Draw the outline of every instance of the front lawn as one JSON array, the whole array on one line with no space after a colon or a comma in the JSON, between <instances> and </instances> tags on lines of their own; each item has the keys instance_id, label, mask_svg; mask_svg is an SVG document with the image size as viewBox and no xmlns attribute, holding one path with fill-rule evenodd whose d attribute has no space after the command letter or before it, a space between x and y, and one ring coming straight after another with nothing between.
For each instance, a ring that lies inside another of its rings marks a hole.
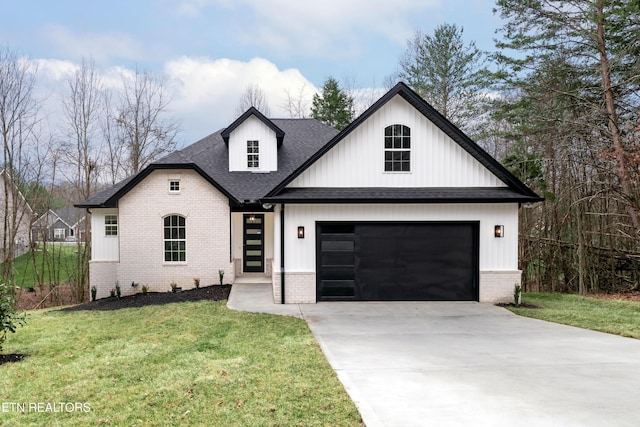
<instances>
[{"instance_id":1,"label":"front lawn","mask_svg":"<svg viewBox=\"0 0 640 427\"><path fill-rule=\"evenodd\" d=\"M227 309L224 302L199 301L108 311L61 312L50 310L30 312L26 326L9 336L5 346L5 353L23 353L27 355L21 362L0 364L0 424L9 426L45 425L85 426L90 425L165 426L188 425L229 426L362 426L358 413L303 320L281 316L238 312ZM26 404L26 413L20 413L17 403ZM74 404L54 406L58 403Z\"/></svg>"},{"instance_id":2,"label":"front lawn","mask_svg":"<svg viewBox=\"0 0 640 427\"><path fill-rule=\"evenodd\" d=\"M538 308L510 308L510 310L519 315L605 332L640 339L640 302L634 301L626 301L604 300L574 295L551 293L524 293L521 302L538 306Z\"/></svg>"}]
</instances>

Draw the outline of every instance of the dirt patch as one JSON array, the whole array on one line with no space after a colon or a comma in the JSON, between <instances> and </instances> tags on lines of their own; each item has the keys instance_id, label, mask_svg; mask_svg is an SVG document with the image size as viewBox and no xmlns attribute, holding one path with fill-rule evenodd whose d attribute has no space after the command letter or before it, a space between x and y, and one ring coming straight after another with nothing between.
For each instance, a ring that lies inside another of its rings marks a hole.
<instances>
[{"instance_id":1,"label":"dirt patch","mask_svg":"<svg viewBox=\"0 0 640 427\"><path fill-rule=\"evenodd\" d=\"M145 295L141 293L136 294L119 298L115 297L106 298L95 301L68 307L62 309L59 311L104 310L116 310L124 308L128 308L141 307L151 305L162 305L170 303L185 302L205 300L219 301L220 300L227 300L231 289L231 285L214 285L174 293L172 292L150 292Z\"/></svg>"},{"instance_id":2,"label":"dirt patch","mask_svg":"<svg viewBox=\"0 0 640 427\"><path fill-rule=\"evenodd\" d=\"M67 284L63 284L52 287L46 286L31 288L21 288L17 294L17 310L29 310L45 308L57 306L76 304L78 303L76 292L73 285Z\"/></svg>"},{"instance_id":3,"label":"dirt patch","mask_svg":"<svg viewBox=\"0 0 640 427\"><path fill-rule=\"evenodd\" d=\"M626 291L611 293L604 293L592 294L586 295L589 297L599 299L608 300L612 300L631 301L640 302L640 291L635 290Z\"/></svg>"}]
</instances>

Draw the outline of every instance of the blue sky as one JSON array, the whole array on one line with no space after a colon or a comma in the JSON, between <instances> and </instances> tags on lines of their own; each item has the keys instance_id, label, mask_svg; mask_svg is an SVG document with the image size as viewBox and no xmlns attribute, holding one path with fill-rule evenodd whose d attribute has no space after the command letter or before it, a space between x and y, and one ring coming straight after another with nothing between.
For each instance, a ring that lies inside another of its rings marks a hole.
<instances>
[{"instance_id":1,"label":"blue sky","mask_svg":"<svg viewBox=\"0 0 640 427\"><path fill-rule=\"evenodd\" d=\"M163 74L170 83L173 99L172 112L182 124L184 142L190 142L217 130L233 120L240 95L249 84L258 84L268 96L272 116L286 116L282 107L287 91L292 94L303 93L309 99L329 75L363 90L381 89L384 78L393 72L409 38L417 28L429 34L439 24L446 22L463 26L465 41L474 40L481 49L491 50L500 19L492 13L494 0L328 0L311 2L302 0L130 0L88 1L66 0L48 1L24 0L3 3L3 24L0 28L0 42L37 62L39 77L50 101L59 96L60 81L85 57L95 61L106 82L114 81L117 74L136 67Z\"/></svg>"}]
</instances>

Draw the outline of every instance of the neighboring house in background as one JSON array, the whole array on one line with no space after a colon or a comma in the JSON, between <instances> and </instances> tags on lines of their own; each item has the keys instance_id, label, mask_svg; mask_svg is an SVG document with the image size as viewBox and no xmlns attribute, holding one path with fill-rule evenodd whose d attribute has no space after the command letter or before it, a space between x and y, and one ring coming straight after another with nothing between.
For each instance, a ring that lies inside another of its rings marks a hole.
<instances>
[{"instance_id":1,"label":"neighboring house in background","mask_svg":"<svg viewBox=\"0 0 640 427\"><path fill-rule=\"evenodd\" d=\"M27 201L11 177L4 169L0 169L0 176L3 182L0 186L0 261L5 258L3 251L4 237L5 227L12 228L15 224L14 253L14 258L28 252L30 240L29 239L30 234L29 225L34 214L32 209ZM13 204L13 196L15 193L18 197L17 204ZM14 219L14 209L15 211L15 222Z\"/></svg>"},{"instance_id":2,"label":"neighboring house in background","mask_svg":"<svg viewBox=\"0 0 640 427\"><path fill-rule=\"evenodd\" d=\"M336 300L457 300L495 302L512 300L514 286L522 281L518 265L518 212L520 205L543 200L404 84L398 84L341 132L312 119L268 119L253 107L226 128L162 159L116 185L77 205L91 211L92 247L89 282L98 289L98 297L107 297L115 282L148 285L150 290L167 291L171 282L190 289L196 276L205 284L218 283L218 270L224 271L225 282L233 282L242 276L256 275L273 283L274 303L306 303ZM124 287L123 294L138 292L140 288Z\"/></svg>"},{"instance_id":3,"label":"neighboring house in background","mask_svg":"<svg viewBox=\"0 0 640 427\"><path fill-rule=\"evenodd\" d=\"M33 224L31 228L31 238L33 242L43 242L41 241L55 242L72 241L70 242L84 241L84 223L86 216L83 212L83 210L71 207L54 210L49 210L38 218Z\"/></svg>"}]
</instances>

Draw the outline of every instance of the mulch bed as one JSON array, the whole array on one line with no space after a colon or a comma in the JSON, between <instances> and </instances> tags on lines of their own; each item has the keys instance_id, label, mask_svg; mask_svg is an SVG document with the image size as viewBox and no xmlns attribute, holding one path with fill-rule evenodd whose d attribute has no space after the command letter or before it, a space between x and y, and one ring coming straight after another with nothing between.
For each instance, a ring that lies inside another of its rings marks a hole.
<instances>
[{"instance_id":1,"label":"mulch bed","mask_svg":"<svg viewBox=\"0 0 640 427\"><path fill-rule=\"evenodd\" d=\"M504 307L524 308L536 309L540 307L539 306L532 304L523 302L518 305L516 305L513 303L500 303L496 304L497 306Z\"/></svg>"},{"instance_id":2,"label":"mulch bed","mask_svg":"<svg viewBox=\"0 0 640 427\"><path fill-rule=\"evenodd\" d=\"M5 363L12 363L17 362L23 359L26 356L23 354L19 354L13 353L11 354L0 354L0 365L1 365Z\"/></svg>"},{"instance_id":3,"label":"mulch bed","mask_svg":"<svg viewBox=\"0 0 640 427\"><path fill-rule=\"evenodd\" d=\"M640 291L636 290L627 290L629 291L624 291L612 293L589 294L586 296L598 299L608 300L612 300L633 301L640 302Z\"/></svg>"},{"instance_id":4,"label":"mulch bed","mask_svg":"<svg viewBox=\"0 0 640 427\"><path fill-rule=\"evenodd\" d=\"M74 311L99 310L104 311L128 308L142 307L152 305L161 305L171 303L196 301L205 300L219 301L220 300L227 300L231 289L231 285L215 285L196 289L185 290L180 292L150 292L145 295L141 293L136 294L119 298L115 297L106 298L95 301L63 308L59 311Z\"/></svg>"}]
</instances>

